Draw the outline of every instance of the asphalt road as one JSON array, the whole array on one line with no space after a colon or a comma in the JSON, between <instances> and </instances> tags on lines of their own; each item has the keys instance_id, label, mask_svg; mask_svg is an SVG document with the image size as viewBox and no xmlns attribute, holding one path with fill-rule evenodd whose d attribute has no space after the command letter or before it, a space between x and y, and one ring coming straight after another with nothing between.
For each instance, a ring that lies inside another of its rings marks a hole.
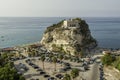
<instances>
[{"instance_id":1,"label":"asphalt road","mask_svg":"<svg viewBox=\"0 0 120 80\"><path fill-rule=\"evenodd\" d=\"M90 64L90 69L89 70L84 72L80 72L80 74L83 79L84 80L99 80L99 74L100 76L99 69L99 64L95 63L91 65Z\"/></svg>"},{"instance_id":2,"label":"asphalt road","mask_svg":"<svg viewBox=\"0 0 120 80\"><path fill-rule=\"evenodd\" d=\"M94 63L92 69L91 76L90 80L99 80L99 64L98 63Z\"/></svg>"}]
</instances>

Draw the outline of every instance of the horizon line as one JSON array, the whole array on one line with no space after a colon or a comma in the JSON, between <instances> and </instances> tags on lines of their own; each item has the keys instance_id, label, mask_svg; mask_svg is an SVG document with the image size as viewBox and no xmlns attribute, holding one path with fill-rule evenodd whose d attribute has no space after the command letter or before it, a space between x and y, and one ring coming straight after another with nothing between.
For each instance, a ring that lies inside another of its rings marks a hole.
<instances>
[{"instance_id":1,"label":"horizon line","mask_svg":"<svg viewBox=\"0 0 120 80\"><path fill-rule=\"evenodd\" d=\"M19 17L23 18L21 17L25 18L23 17L29 18L33 18L31 17L37 18L37 17L50 18L55 18L53 17L58 18L73 18L71 17L78 18L76 17L81 18L88 18L86 17L91 18L120 18L120 16L0 16L0 18L6 18L4 17L8 18L6 17L15 18L15 17L18 18L16 17L21 18Z\"/></svg>"}]
</instances>

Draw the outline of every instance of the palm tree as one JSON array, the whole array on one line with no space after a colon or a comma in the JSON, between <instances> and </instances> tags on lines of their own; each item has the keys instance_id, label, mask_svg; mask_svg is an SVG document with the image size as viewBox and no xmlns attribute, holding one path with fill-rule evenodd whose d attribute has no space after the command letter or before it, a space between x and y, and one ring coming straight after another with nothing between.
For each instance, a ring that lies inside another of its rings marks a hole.
<instances>
[{"instance_id":1,"label":"palm tree","mask_svg":"<svg viewBox=\"0 0 120 80\"><path fill-rule=\"evenodd\" d=\"M65 74L63 80L71 80L71 78L69 74Z\"/></svg>"},{"instance_id":2,"label":"palm tree","mask_svg":"<svg viewBox=\"0 0 120 80\"><path fill-rule=\"evenodd\" d=\"M50 55L49 53L49 57L52 61L53 56L52 52Z\"/></svg>"},{"instance_id":3,"label":"palm tree","mask_svg":"<svg viewBox=\"0 0 120 80\"><path fill-rule=\"evenodd\" d=\"M43 66L43 71L45 68L44 67L45 55L41 55L41 59Z\"/></svg>"},{"instance_id":4,"label":"palm tree","mask_svg":"<svg viewBox=\"0 0 120 80\"><path fill-rule=\"evenodd\" d=\"M35 49L35 56L38 56L38 50Z\"/></svg>"},{"instance_id":5,"label":"palm tree","mask_svg":"<svg viewBox=\"0 0 120 80\"><path fill-rule=\"evenodd\" d=\"M77 57L79 56L79 52L76 52L75 50L74 56Z\"/></svg>"},{"instance_id":6,"label":"palm tree","mask_svg":"<svg viewBox=\"0 0 120 80\"><path fill-rule=\"evenodd\" d=\"M82 57L84 56L84 54L83 50L81 50L79 56Z\"/></svg>"},{"instance_id":7,"label":"palm tree","mask_svg":"<svg viewBox=\"0 0 120 80\"><path fill-rule=\"evenodd\" d=\"M72 69L71 74L72 79L73 77L73 80L77 77L79 76L79 70L75 68L76 69Z\"/></svg>"},{"instance_id":8,"label":"palm tree","mask_svg":"<svg viewBox=\"0 0 120 80\"><path fill-rule=\"evenodd\" d=\"M32 57L35 57L35 51L33 49L32 53Z\"/></svg>"},{"instance_id":9,"label":"palm tree","mask_svg":"<svg viewBox=\"0 0 120 80\"><path fill-rule=\"evenodd\" d=\"M56 72L56 66L57 58L55 57L53 57L52 60L55 66L55 69L54 69Z\"/></svg>"},{"instance_id":10,"label":"palm tree","mask_svg":"<svg viewBox=\"0 0 120 80\"><path fill-rule=\"evenodd\" d=\"M63 58L64 58L62 54L61 54L58 56L62 63ZM62 64L61 65L62 67Z\"/></svg>"},{"instance_id":11,"label":"palm tree","mask_svg":"<svg viewBox=\"0 0 120 80\"><path fill-rule=\"evenodd\" d=\"M79 57L83 57L85 55L84 51L84 47L82 45L80 48L81 50L79 54Z\"/></svg>"}]
</instances>

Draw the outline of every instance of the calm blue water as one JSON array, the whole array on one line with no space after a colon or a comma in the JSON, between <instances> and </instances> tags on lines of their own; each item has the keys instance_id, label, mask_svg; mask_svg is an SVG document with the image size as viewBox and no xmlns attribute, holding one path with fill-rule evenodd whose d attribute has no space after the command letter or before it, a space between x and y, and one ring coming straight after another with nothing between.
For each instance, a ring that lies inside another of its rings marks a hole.
<instances>
[{"instance_id":1,"label":"calm blue water","mask_svg":"<svg viewBox=\"0 0 120 80\"><path fill-rule=\"evenodd\" d=\"M47 26L49 26L62 20L66 18L59 18L53 17L53 18L48 17L44 18L40 17L36 18L31 17L31 18L24 17L22 18L0 18L0 48L13 46L17 46L19 45L33 43L41 40L43 33ZM120 18L82 18L86 20L89 25L89 27L94 38L96 38L98 42L100 47L115 48L120 48Z\"/></svg>"}]
</instances>

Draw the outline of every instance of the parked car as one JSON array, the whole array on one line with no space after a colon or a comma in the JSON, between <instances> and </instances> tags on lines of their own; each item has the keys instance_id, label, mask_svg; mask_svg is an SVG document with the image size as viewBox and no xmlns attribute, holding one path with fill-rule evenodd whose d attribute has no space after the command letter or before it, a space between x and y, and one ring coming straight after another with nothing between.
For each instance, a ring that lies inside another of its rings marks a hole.
<instances>
[{"instance_id":1,"label":"parked car","mask_svg":"<svg viewBox=\"0 0 120 80\"><path fill-rule=\"evenodd\" d=\"M17 72L17 74L22 75L22 73L21 72Z\"/></svg>"},{"instance_id":2,"label":"parked car","mask_svg":"<svg viewBox=\"0 0 120 80\"><path fill-rule=\"evenodd\" d=\"M62 73L68 70L62 68L57 71L61 73Z\"/></svg>"},{"instance_id":3,"label":"parked car","mask_svg":"<svg viewBox=\"0 0 120 80\"><path fill-rule=\"evenodd\" d=\"M47 79L49 80L55 80L55 78L54 77L50 77L50 78Z\"/></svg>"},{"instance_id":4,"label":"parked car","mask_svg":"<svg viewBox=\"0 0 120 80\"><path fill-rule=\"evenodd\" d=\"M45 73L44 78L47 78L51 76L46 74Z\"/></svg>"},{"instance_id":5,"label":"parked car","mask_svg":"<svg viewBox=\"0 0 120 80\"><path fill-rule=\"evenodd\" d=\"M70 70L72 68L69 66L65 66L64 69L66 70Z\"/></svg>"},{"instance_id":6,"label":"parked car","mask_svg":"<svg viewBox=\"0 0 120 80\"><path fill-rule=\"evenodd\" d=\"M85 65L87 66L84 66L85 71L86 70L89 70L89 66Z\"/></svg>"},{"instance_id":7,"label":"parked car","mask_svg":"<svg viewBox=\"0 0 120 80\"><path fill-rule=\"evenodd\" d=\"M64 77L62 74L59 74L55 75L56 78L61 79Z\"/></svg>"},{"instance_id":8,"label":"parked car","mask_svg":"<svg viewBox=\"0 0 120 80\"><path fill-rule=\"evenodd\" d=\"M35 70L38 71L43 71L43 70L39 68L40 69Z\"/></svg>"},{"instance_id":9,"label":"parked car","mask_svg":"<svg viewBox=\"0 0 120 80\"><path fill-rule=\"evenodd\" d=\"M66 62L62 63L65 65L63 66L70 66L70 64L68 63L64 63Z\"/></svg>"},{"instance_id":10,"label":"parked car","mask_svg":"<svg viewBox=\"0 0 120 80\"><path fill-rule=\"evenodd\" d=\"M40 74L41 75L45 74L45 72L41 71Z\"/></svg>"},{"instance_id":11,"label":"parked car","mask_svg":"<svg viewBox=\"0 0 120 80\"><path fill-rule=\"evenodd\" d=\"M25 64L19 63L19 68L23 69L25 71L29 70L29 69Z\"/></svg>"},{"instance_id":12,"label":"parked car","mask_svg":"<svg viewBox=\"0 0 120 80\"><path fill-rule=\"evenodd\" d=\"M34 69L38 69L39 67L36 65L33 66Z\"/></svg>"}]
</instances>

